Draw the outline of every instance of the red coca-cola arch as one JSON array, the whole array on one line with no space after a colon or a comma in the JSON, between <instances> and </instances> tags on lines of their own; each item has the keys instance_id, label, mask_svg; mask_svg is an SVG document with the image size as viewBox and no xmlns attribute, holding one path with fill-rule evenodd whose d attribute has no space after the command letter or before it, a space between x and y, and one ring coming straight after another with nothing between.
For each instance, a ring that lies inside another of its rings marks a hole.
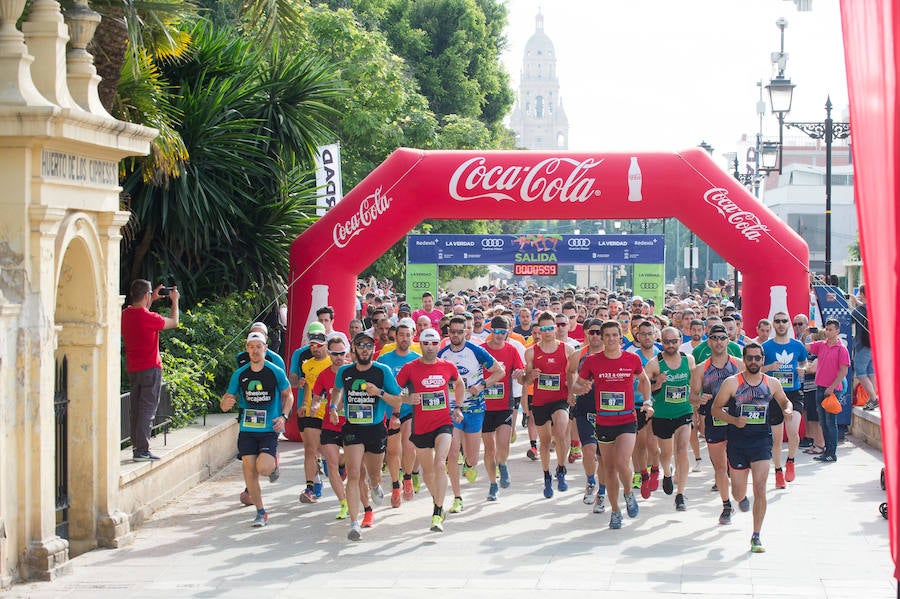
<instances>
[{"instance_id":1,"label":"red coca-cola arch","mask_svg":"<svg viewBox=\"0 0 900 599\"><path fill-rule=\"evenodd\" d=\"M769 314L770 286L786 286L790 313L808 313L808 246L798 235L713 162L705 151L693 149L678 153L596 153L513 151L426 151L403 148L396 151L292 244L287 347L292 352L302 344L305 325L314 318L314 310L327 303L335 307L335 329L344 330L354 314L357 275L424 219L629 219L677 217L743 274L742 300L745 322L753 323ZM641 172L635 176L634 158Z\"/></svg>"},{"instance_id":2,"label":"red coca-cola arch","mask_svg":"<svg viewBox=\"0 0 900 599\"><path fill-rule=\"evenodd\" d=\"M770 286L787 286L790 313L808 312L808 247L803 240L698 148L676 153L596 153L513 151L427 151L399 148L324 216L296 239L291 248L288 347L292 351L301 345L304 329L314 309L326 301L336 309L335 327L344 331L354 312L357 275L424 219L605 219L678 218L743 274L742 298L745 322L752 323L769 315ZM640 170L640 201L629 201L629 170L635 158ZM322 287L317 287L317 302L312 302L313 286L327 286L327 301Z\"/></svg>"}]
</instances>

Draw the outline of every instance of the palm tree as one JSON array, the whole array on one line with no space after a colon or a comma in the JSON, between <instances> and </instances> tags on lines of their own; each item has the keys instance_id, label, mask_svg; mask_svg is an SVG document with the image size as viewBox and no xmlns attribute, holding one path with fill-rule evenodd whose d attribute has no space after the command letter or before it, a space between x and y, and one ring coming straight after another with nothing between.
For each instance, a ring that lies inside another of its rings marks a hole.
<instances>
[{"instance_id":1,"label":"palm tree","mask_svg":"<svg viewBox=\"0 0 900 599\"><path fill-rule=\"evenodd\" d=\"M190 32L193 43L190 57L163 67L162 75L174 88L172 107L183 115L177 129L190 159L180 162L178 176L166 181L147 181L139 169L128 174L124 186L133 215L133 234L123 260L123 276L128 280L141 276L172 277L195 299L259 283L270 290L282 283L281 274L287 272L287 246L314 218L314 195L309 174L312 149L329 135L323 124L336 115L330 106L342 92L331 67L295 52L282 51L278 44L261 47L231 27L215 27L201 20Z\"/></svg>"}]
</instances>

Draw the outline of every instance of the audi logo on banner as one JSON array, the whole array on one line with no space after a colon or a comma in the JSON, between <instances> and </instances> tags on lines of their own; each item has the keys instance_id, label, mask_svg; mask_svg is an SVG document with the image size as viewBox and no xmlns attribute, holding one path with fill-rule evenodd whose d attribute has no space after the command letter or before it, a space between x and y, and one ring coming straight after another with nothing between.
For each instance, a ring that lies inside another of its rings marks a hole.
<instances>
[{"instance_id":1,"label":"audi logo on banner","mask_svg":"<svg viewBox=\"0 0 900 599\"><path fill-rule=\"evenodd\" d=\"M503 248L505 244L505 240L501 238L491 238L487 239L481 239L481 247L483 248L492 249L490 248L496 249Z\"/></svg>"},{"instance_id":2,"label":"audi logo on banner","mask_svg":"<svg viewBox=\"0 0 900 599\"><path fill-rule=\"evenodd\" d=\"M656 290L659 288L659 284L655 282L642 282L644 283L640 283L639 288L642 290Z\"/></svg>"},{"instance_id":3,"label":"audi logo on banner","mask_svg":"<svg viewBox=\"0 0 900 599\"><path fill-rule=\"evenodd\" d=\"M567 241L567 246L570 248L589 248L591 244L591 240L587 238L569 238Z\"/></svg>"}]
</instances>

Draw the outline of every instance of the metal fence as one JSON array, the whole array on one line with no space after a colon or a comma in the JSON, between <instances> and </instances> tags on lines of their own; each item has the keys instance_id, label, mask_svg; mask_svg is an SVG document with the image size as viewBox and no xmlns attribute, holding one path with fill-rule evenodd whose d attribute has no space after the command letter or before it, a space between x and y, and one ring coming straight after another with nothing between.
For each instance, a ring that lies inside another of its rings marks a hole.
<instances>
[{"instance_id":1,"label":"metal fence","mask_svg":"<svg viewBox=\"0 0 900 599\"><path fill-rule=\"evenodd\" d=\"M164 445L167 445L167 434L172 422L174 414L174 409L172 405L171 396L166 386L162 384L160 392L160 399L151 430L151 437L156 437L161 431L164 437ZM120 397L120 446L122 450L131 445L131 418L132 404L130 400L130 393L123 393Z\"/></svg>"}]
</instances>

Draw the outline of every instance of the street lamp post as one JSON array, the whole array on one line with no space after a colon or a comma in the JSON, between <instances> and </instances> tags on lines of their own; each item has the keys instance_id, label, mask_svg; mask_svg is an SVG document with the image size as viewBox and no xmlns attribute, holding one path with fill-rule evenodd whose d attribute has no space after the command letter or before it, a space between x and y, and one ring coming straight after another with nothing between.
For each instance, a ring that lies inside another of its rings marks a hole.
<instances>
[{"instance_id":1,"label":"street lamp post","mask_svg":"<svg viewBox=\"0 0 900 599\"><path fill-rule=\"evenodd\" d=\"M788 23L782 18L775 22L781 33L781 44L780 51L772 54L772 63L778 65L778 73L766 87L769 92L771 110L777 117L779 124L779 154L777 170L780 175L782 171L783 155L783 130L785 126L798 129L814 140L824 139L826 153L825 192L825 277L827 282L831 275L831 192L832 148L834 139L846 139L850 134L850 124L845 122L834 122L831 117L832 104L829 95L826 101L826 118L824 122L786 122L786 115L790 112L794 85L784 75L788 55L784 51L784 30Z\"/></svg>"},{"instance_id":2,"label":"street lamp post","mask_svg":"<svg viewBox=\"0 0 900 599\"><path fill-rule=\"evenodd\" d=\"M850 134L850 122L834 122L831 117L832 105L829 95L825 103L826 115L824 122L787 122L783 123L789 128L794 128L798 129L814 140L824 139L826 155L825 188L825 260L824 264L826 282L830 280L832 263L831 259L832 239L831 233L832 205L831 199L832 175L832 148L834 139L846 139Z\"/></svg>"}]
</instances>

